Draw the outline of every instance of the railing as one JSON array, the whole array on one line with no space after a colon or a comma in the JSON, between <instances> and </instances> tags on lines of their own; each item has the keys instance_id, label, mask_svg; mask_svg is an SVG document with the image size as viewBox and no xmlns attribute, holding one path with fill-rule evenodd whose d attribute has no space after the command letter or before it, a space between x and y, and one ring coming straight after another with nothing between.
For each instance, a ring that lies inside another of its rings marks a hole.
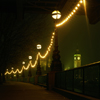
<instances>
[{"instance_id":1,"label":"railing","mask_svg":"<svg viewBox=\"0 0 100 100\"><path fill-rule=\"evenodd\" d=\"M41 76L38 76L38 84L43 86L46 87L47 85L47 74L45 74Z\"/></svg>"},{"instance_id":2,"label":"railing","mask_svg":"<svg viewBox=\"0 0 100 100\"><path fill-rule=\"evenodd\" d=\"M34 85L35 81L35 76L29 77L22 77L20 74L18 77L14 77L14 75L9 75L6 77L6 81L16 81L29 83L33 83ZM47 74L43 74L45 75L38 76L37 79L37 84L42 85L46 87L47 83ZM12 78L12 76L13 76L13 77Z\"/></svg>"},{"instance_id":3,"label":"railing","mask_svg":"<svg viewBox=\"0 0 100 100\"><path fill-rule=\"evenodd\" d=\"M35 77L34 76L30 77L24 77L20 76L18 77L14 77L8 76L10 77L6 78L6 81L15 81L24 82L28 83L26 82L33 83L34 83L35 79Z\"/></svg>"},{"instance_id":4,"label":"railing","mask_svg":"<svg viewBox=\"0 0 100 100\"><path fill-rule=\"evenodd\" d=\"M76 92L82 94L83 94L94 97L99 98L100 98L100 94L99 96L100 92L100 62L96 62L98 63L93 63L88 65L77 68L71 69L66 71L58 72L55 73L55 87L60 88L62 89L71 91ZM15 81L19 81L33 83L34 85L36 77L34 76L30 77L26 77L22 78L20 74L18 77L12 77L12 75L9 75L7 79L6 77L6 80ZM48 88L47 86L48 82L48 78L49 78L47 74L39 76L37 78L37 84L44 86ZM49 84L51 84L50 82Z\"/></svg>"},{"instance_id":5,"label":"railing","mask_svg":"<svg viewBox=\"0 0 100 100\"><path fill-rule=\"evenodd\" d=\"M94 97L100 98L100 62L98 62L96 63L90 64L88 65L73 69L61 72L57 72L55 76L55 87L63 89L72 91L83 94L88 95Z\"/></svg>"}]
</instances>

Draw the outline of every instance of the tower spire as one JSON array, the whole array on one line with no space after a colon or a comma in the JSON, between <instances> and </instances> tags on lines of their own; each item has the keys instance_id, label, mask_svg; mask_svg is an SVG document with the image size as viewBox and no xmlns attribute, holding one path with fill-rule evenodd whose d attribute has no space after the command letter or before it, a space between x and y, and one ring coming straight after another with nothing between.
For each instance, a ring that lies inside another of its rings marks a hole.
<instances>
[{"instance_id":1,"label":"tower spire","mask_svg":"<svg viewBox=\"0 0 100 100\"><path fill-rule=\"evenodd\" d=\"M74 55L74 68L80 67L81 65L81 55L78 48L77 48Z\"/></svg>"}]
</instances>

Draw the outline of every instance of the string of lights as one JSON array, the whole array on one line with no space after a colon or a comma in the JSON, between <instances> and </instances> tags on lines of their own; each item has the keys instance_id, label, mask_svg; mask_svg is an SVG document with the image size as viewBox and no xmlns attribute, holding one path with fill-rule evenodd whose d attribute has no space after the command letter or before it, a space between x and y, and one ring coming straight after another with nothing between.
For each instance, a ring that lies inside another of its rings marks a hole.
<instances>
[{"instance_id":1,"label":"string of lights","mask_svg":"<svg viewBox=\"0 0 100 100\"><path fill-rule=\"evenodd\" d=\"M32 61L29 62L26 68L24 65L21 70L17 69L16 70L15 72L12 68L11 72L8 72L8 69L5 74L5 75L8 74L13 74L11 73L16 74L18 71L18 73L22 73L23 69L26 70L28 70L30 66L33 68L36 66L39 56L41 56L39 57L43 59L46 58L51 49L52 45L53 45L53 41L55 33L53 31L50 43L46 52L43 57L39 51L36 57L36 59L33 65L32 66Z\"/></svg>"},{"instance_id":2,"label":"string of lights","mask_svg":"<svg viewBox=\"0 0 100 100\"><path fill-rule=\"evenodd\" d=\"M46 58L51 49L52 45L53 45L54 35L55 35L53 31L53 33L51 39L51 41L45 54L44 55L43 57L39 52L40 59L41 58L43 59Z\"/></svg>"},{"instance_id":3,"label":"string of lights","mask_svg":"<svg viewBox=\"0 0 100 100\"><path fill-rule=\"evenodd\" d=\"M33 68L37 65L37 62L40 55L40 58L44 59L45 58L46 58L50 51L53 44L54 37L55 33L53 32L50 43L45 54L44 53L43 57L39 51L37 55L36 54L36 59L33 65L32 66L32 61L29 61L28 65L26 66L28 67L23 66L21 70L17 69L14 71L13 69L9 72L7 68L7 72L6 70L5 75L8 74L13 74L11 73L16 74L18 71L18 73L22 73L24 69L25 70L28 70L30 66ZM62 25L69 20L72 16L73 14L74 16L74 14L78 9L83 2L83 0L80 0L71 13L61 22L57 24L56 23L56 27L58 27Z\"/></svg>"},{"instance_id":4,"label":"string of lights","mask_svg":"<svg viewBox=\"0 0 100 100\"><path fill-rule=\"evenodd\" d=\"M83 0L80 0L78 3L68 16L61 22L57 24L56 23L56 27L58 27L62 25L68 21L74 14L78 9L83 2Z\"/></svg>"}]
</instances>

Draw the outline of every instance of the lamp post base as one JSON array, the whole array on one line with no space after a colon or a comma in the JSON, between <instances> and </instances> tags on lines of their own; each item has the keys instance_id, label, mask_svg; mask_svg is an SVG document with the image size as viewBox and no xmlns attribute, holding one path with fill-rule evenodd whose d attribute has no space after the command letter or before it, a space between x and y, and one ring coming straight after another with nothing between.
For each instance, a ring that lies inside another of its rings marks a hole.
<instances>
[{"instance_id":1,"label":"lamp post base","mask_svg":"<svg viewBox=\"0 0 100 100\"><path fill-rule=\"evenodd\" d=\"M62 71L62 64L60 60L59 50L58 52L58 50L54 50L53 53L53 57L52 55L53 59L53 60L51 64L51 71Z\"/></svg>"},{"instance_id":2,"label":"lamp post base","mask_svg":"<svg viewBox=\"0 0 100 100\"><path fill-rule=\"evenodd\" d=\"M37 66L36 76L37 75L41 75L41 70L40 66Z\"/></svg>"},{"instance_id":3,"label":"lamp post base","mask_svg":"<svg viewBox=\"0 0 100 100\"><path fill-rule=\"evenodd\" d=\"M40 57L39 55L38 62L36 74L37 75L41 75L41 71L40 62Z\"/></svg>"}]
</instances>

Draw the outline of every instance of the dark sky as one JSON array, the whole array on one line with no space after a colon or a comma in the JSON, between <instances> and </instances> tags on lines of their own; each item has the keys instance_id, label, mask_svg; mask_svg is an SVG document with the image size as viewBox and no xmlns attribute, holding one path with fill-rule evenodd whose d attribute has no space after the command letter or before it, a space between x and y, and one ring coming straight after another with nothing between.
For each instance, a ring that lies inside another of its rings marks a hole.
<instances>
[{"instance_id":1,"label":"dark sky","mask_svg":"<svg viewBox=\"0 0 100 100\"><path fill-rule=\"evenodd\" d=\"M89 24L88 20L85 15L74 15L70 20L60 27L58 27L59 43L59 47L61 58L62 63L65 68L68 67L69 67L73 68L74 62L74 53L76 52L77 46L81 54L82 58L81 57L82 63L81 61L82 65L83 65L99 61L100 59L100 55L99 50L100 52L100 45L99 47L100 41L99 37L100 35L100 22L99 22L95 24ZM45 26L46 31L43 29L39 29L42 31L44 31L44 36L43 36L44 38L45 34L49 34L49 36L42 39L40 43L41 43L43 48L42 49L43 52L45 52L50 40L50 34L52 34L54 28L53 25L53 21L50 14L49 16L48 14L48 22L45 23L48 23L48 26Z\"/></svg>"},{"instance_id":2,"label":"dark sky","mask_svg":"<svg viewBox=\"0 0 100 100\"><path fill-rule=\"evenodd\" d=\"M92 25L90 24L89 24L88 20L87 20L85 15L77 16L79 15L74 15L69 21L58 29L59 33L59 48L61 56L61 60L64 65L64 67L73 67L73 57L77 47L78 47L79 50L81 54L82 58L81 57L82 61L82 65L83 65L95 62L100 60L100 38L99 40L100 34L100 22L97 23Z\"/></svg>"},{"instance_id":3,"label":"dark sky","mask_svg":"<svg viewBox=\"0 0 100 100\"><path fill-rule=\"evenodd\" d=\"M100 60L100 52L99 54L100 48L100 41L99 37L100 31L100 22L96 23L97 24L90 25L85 16L83 15L77 16L79 15L74 15L70 20L60 27L58 28L59 40L59 47L61 58L62 63L66 69L67 66L73 68L73 57L76 50L78 44L78 50L79 48L82 58L82 65L83 65L98 61ZM12 33L15 35L13 40L13 38L11 38L11 39L13 43L12 48L11 46L10 51L11 55L9 55L11 61L9 62L10 66L12 66L16 65L16 67L21 67L22 64L21 63L23 60L28 61L28 56L31 55L32 55L34 59L36 54L37 54L36 45L37 43L41 43L42 45L42 50L40 51L44 52L46 51L49 44L52 33L54 29L54 25L53 20L50 14L49 15L43 14L44 15L38 14L25 14L24 16L24 20L23 20L19 22L15 22L13 28L11 28L12 30L11 35ZM9 20L9 22L7 25L7 26L11 24L11 21L12 23L14 19L12 19L13 17L10 13L9 16L10 20L7 15L5 19L8 21ZM10 31L8 30L3 32L7 33L9 36L12 36L8 34ZM6 39L5 36L3 41L7 40Z\"/></svg>"},{"instance_id":4,"label":"dark sky","mask_svg":"<svg viewBox=\"0 0 100 100\"><path fill-rule=\"evenodd\" d=\"M3 13L1 16L1 29L0 34L1 42L0 40L1 54L0 58L2 61L1 65L2 63L3 65L5 61L7 64L7 68L9 68L13 67L18 68L22 67L22 61L26 61L26 66L28 62L28 56L31 55L33 56L33 59L35 59L36 55L38 51L37 52L36 45L39 43L41 43L43 48L41 51L45 52L50 41L51 36L54 29L54 26L53 21L51 15L45 14L35 14L25 13L24 15L24 19L19 21L19 20L16 19L16 14L12 13Z\"/></svg>"}]
</instances>

